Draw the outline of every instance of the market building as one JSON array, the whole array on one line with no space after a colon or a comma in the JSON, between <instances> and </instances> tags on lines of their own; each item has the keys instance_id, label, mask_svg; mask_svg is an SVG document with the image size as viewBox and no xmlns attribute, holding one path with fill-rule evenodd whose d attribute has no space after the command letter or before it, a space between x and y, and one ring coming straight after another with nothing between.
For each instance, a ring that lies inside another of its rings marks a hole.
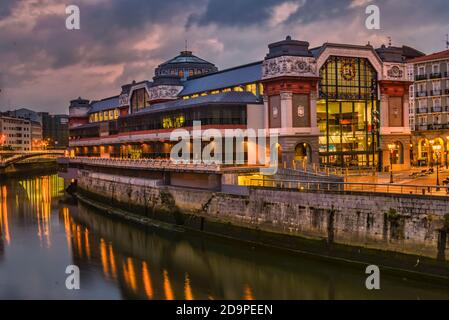
<instances>
[{"instance_id":1,"label":"market building","mask_svg":"<svg viewBox=\"0 0 449 320\"><path fill-rule=\"evenodd\" d=\"M178 128L191 129L194 121L201 121L202 129L266 129L279 135L279 159L284 167L294 167L297 162L326 166L388 170L392 164L398 169L407 169L410 165L409 87L412 83L405 60L423 55L410 47L383 47L375 49L370 45L350 45L326 43L318 48L309 48L309 42L293 40L289 36L285 40L269 45L268 55L261 61L220 71L214 65L186 51L159 66L152 81L133 82L122 86L121 92L116 96L93 102L80 98L70 102L70 146L72 156L112 158L138 158L168 159L174 142L169 141L170 132ZM248 158L248 147L245 143L245 159Z\"/></svg>"}]
</instances>

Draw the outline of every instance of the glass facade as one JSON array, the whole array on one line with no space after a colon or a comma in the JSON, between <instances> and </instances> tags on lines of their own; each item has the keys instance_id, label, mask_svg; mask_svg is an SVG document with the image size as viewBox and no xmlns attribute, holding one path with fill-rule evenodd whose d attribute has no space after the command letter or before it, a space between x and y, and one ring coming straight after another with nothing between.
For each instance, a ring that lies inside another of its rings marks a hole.
<instances>
[{"instance_id":1,"label":"glass facade","mask_svg":"<svg viewBox=\"0 0 449 320\"><path fill-rule=\"evenodd\" d=\"M379 136L378 129L378 108L377 73L366 58L330 57L320 71L321 80L320 87L320 99L317 103L317 120L321 135L319 139L320 147L320 163L324 165L346 167L372 167L378 165L378 156L377 152Z\"/></svg>"}]
</instances>

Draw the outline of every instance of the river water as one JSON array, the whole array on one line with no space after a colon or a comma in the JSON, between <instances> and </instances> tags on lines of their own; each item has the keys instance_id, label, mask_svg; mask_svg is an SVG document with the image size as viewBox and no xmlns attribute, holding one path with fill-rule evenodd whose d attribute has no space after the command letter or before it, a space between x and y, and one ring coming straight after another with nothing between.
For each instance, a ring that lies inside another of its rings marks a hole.
<instances>
[{"instance_id":1,"label":"river water","mask_svg":"<svg viewBox=\"0 0 449 320\"><path fill-rule=\"evenodd\" d=\"M24 179L11 179L0 184L0 299L449 299L449 287L431 285L427 283L408 280L399 276L381 275L381 291L368 291L365 286L365 270L359 266L344 266L333 262L248 246L243 244L171 231L138 228L106 217L91 209L64 200L64 182L56 175ZM66 289L66 267L74 264L80 268L80 290L70 290Z\"/></svg>"}]
</instances>

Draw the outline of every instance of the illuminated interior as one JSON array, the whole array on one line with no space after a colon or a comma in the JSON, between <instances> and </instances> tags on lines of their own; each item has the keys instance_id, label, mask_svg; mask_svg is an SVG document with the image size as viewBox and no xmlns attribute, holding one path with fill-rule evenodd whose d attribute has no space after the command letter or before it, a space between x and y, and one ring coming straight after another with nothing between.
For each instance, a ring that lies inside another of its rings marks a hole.
<instances>
[{"instance_id":1,"label":"illuminated interior","mask_svg":"<svg viewBox=\"0 0 449 320\"><path fill-rule=\"evenodd\" d=\"M360 58L334 57L329 58L325 65L321 68L320 73L322 80L320 84L320 99L317 103L317 120L321 135L319 139L320 147L320 163L324 165L351 167L359 167L363 166L370 167L377 166L378 158L377 150L378 142L378 111L377 74L367 59Z\"/></svg>"}]
</instances>

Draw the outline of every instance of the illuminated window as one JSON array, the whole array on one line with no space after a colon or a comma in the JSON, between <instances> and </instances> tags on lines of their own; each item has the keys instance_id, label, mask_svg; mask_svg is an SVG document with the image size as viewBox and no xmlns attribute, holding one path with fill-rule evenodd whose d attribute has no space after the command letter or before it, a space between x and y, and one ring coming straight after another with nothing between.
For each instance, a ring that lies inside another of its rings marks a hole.
<instances>
[{"instance_id":1,"label":"illuminated window","mask_svg":"<svg viewBox=\"0 0 449 320\"><path fill-rule=\"evenodd\" d=\"M262 95L264 94L264 88L263 84L259 84L259 94Z\"/></svg>"},{"instance_id":2,"label":"illuminated window","mask_svg":"<svg viewBox=\"0 0 449 320\"><path fill-rule=\"evenodd\" d=\"M243 92L244 91L242 87L238 86L236 87L234 87L233 91L239 92Z\"/></svg>"},{"instance_id":3,"label":"illuminated window","mask_svg":"<svg viewBox=\"0 0 449 320\"><path fill-rule=\"evenodd\" d=\"M164 117L162 123L163 121L163 128L166 129L173 128L173 122L171 118L167 116L168 117Z\"/></svg>"},{"instance_id":4,"label":"illuminated window","mask_svg":"<svg viewBox=\"0 0 449 320\"><path fill-rule=\"evenodd\" d=\"M179 71L179 76L180 78L184 78L184 71L180 70L182 71Z\"/></svg>"},{"instance_id":5,"label":"illuminated window","mask_svg":"<svg viewBox=\"0 0 449 320\"><path fill-rule=\"evenodd\" d=\"M190 70L189 73L189 77L192 77L194 74L194 70Z\"/></svg>"},{"instance_id":6,"label":"illuminated window","mask_svg":"<svg viewBox=\"0 0 449 320\"><path fill-rule=\"evenodd\" d=\"M233 90L231 88L227 88L222 90L223 93L230 92Z\"/></svg>"},{"instance_id":7,"label":"illuminated window","mask_svg":"<svg viewBox=\"0 0 449 320\"><path fill-rule=\"evenodd\" d=\"M185 96L184 95L183 100L188 100L191 98L189 96Z\"/></svg>"},{"instance_id":8,"label":"illuminated window","mask_svg":"<svg viewBox=\"0 0 449 320\"><path fill-rule=\"evenodd\" d=\"M175 128L179 128L183 127L183 126L185 122L185 117L184 115L180 115L175 118L175 122L174 124Z\"/></svg>"},{"instance_id":9,"label":"illuminated window","mask_svg":"<svg viewBox=\"0 0 449 320\"><path fill-rule=\"evenodd\" d=\"M99 121L103 121L103 114L101 111L99 114Z\"/></svg>"},{"instance_id":10,"label":"illuminated window","mask_svg":"<svg viewBox=\"0 0 449 320\"><path fill-rule=\"evenodd\" d=\"M95 113L94 116L94 121L97 122L99 121L99 118L98 113Z\"/></svg>"},{"instance_id":11,"label":"illuminated window","mask_svg":"<svg viewBox=\"0 0 449 320\"><path fill-rule=\"evenodd\" d=\"M109 110L109 120L113 120L114 118L113 110Z\"/></svg>"},{"instance_id":12,"label":"illuminated window","mask_svg":"<svg viewBox=\"0 0 449 320\"><path fill-rule=\"evenodd\" d=\"M200 96L197 94L195 94L190 97L192 98L196 98Z\"/></svg>"},{"instance_id":13,"label":"illuminated window","mask_svg":"<svg viewBox=\"0 0 449 320\"><path fill-rule=\"evenodd\" d=\"M207 96L209 94L205 93L202 93L201 96Z\"/></svg>"},{"instance_id":14,"label":"illuminated window","mask_svg":"<svg viewBox=\"0 0 449 320\"><path fill-rule=\"evenodd\" d=\"M114 111L114 119L118 119L119 115L119 111L120 110L116 109Z\"/></svg>"},{"instance_id":15,"label":"illuminated window","mask_svg":"<svg viewBox=\"0 0 449 320\"><path fill-rule=\"evenodd\" d=\"M109 116L108 111L106 111L103 113L104 121L108 121L109 120Z\"/></svg>"},{"instance_id":16,"label":"illuminated window","mask_svg":"<svg viewBox=\"0 0 449 320\"><path fill-rule=\"evenodd\" d=\"M213 95L218 94L221 92L219 90L215 90L210 93Z\"/></svg>"},{"instance_id":17,"label":"illuminated window","mask_svg":"<svg viewBox=\"0 0 449 320\"><path fill-rule=\"evenodd\" d=\"M245 89L247 92L251 92L252 94L257 95L257 91L256 87L257 88L256 84L249 84L247 85L246 85Z\"/></svg>"}]
</instances>

